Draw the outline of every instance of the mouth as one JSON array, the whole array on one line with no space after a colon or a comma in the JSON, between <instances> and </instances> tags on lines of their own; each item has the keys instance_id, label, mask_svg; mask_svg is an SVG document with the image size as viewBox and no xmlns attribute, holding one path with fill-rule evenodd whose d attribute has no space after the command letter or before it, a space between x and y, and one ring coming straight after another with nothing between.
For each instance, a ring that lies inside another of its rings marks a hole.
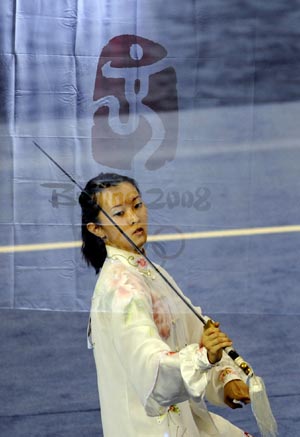
<instances>
[{"instance_id":1,"label":"mouth","mask_svg":"<svg viewBox=\"0 0 300 437\"><path fill-rule=\"evenodd\" d=\"M140 235L144 233L144 229L141 227L137 228L133 233L133 235Z\"/></svg>"}]
</instances>

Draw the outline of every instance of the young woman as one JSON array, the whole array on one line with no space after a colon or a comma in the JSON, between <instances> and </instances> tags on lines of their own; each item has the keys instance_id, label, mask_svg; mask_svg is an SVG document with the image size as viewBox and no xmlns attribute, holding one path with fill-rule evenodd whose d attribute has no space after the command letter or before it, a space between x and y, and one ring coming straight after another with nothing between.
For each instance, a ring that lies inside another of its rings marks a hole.
<instances>
[{"instance_id":1,"label":"young woman","mask_svg":"<svg viewBox=\"0 0 300 437\"><path fill-rule=\"evenodd\" d=\"M203 397L217 405L228 405L232 408L241 407L241 403L250 403L248 388L243 380L243 376L230 359L222 353L222 349L233 344L227 335L220 330L218 323L205 329L196 317L143 257L126 239L95 204L101 207L144 253L147 236L147 209L142 200L138 186L133 179L115 174L101 174L88 182L79 199L82 210L82 252L88 264L94 267L99 275L92 300L90 330L90 337L94 352L98 382L104 437L178 437L215 436L238 437L249 435L218 415L208 412ZM175 282L161 267L157 266L177 289Z\"/></svg>"}]
</instances>

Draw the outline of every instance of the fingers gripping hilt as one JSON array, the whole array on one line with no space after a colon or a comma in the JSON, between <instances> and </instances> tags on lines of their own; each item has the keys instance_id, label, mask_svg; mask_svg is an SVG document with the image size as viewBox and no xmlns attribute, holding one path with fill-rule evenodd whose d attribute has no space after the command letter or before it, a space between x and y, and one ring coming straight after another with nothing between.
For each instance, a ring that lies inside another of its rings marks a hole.
<instances>
[{"instance_id":1,"label":"fingers gripping hilt","mask_svg":"<svg viewBox=\"0 0 300 437\"><path fill-rule=\"evenodd\" d=\"M238 354L236 350L231 347L227 347L223 349L234 362L248 377L253 376L254 372L250 365ZM208 319L204 325L204 329L206 329L212 326L216 326L216 321L215 323L212 319Z\"/></svg>"}]
</instances>

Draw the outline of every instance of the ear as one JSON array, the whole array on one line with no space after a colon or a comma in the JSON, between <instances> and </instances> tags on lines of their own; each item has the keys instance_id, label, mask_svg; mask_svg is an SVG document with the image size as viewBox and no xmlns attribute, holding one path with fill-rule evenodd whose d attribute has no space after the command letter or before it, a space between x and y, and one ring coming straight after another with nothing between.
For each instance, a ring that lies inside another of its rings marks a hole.
<instances>
[{"instance_id":1,"label":"ear","mask_svg":"<svg viewBox=\"0 0 300 437\"><path fill-rule=\"evenodd\" d=\"M94 223L91 222L87 224L87 227L88 231L100 238L103 239L107 238L106 237L106 236L103 229L101 225Z\"/></svg>"}]
</instances>

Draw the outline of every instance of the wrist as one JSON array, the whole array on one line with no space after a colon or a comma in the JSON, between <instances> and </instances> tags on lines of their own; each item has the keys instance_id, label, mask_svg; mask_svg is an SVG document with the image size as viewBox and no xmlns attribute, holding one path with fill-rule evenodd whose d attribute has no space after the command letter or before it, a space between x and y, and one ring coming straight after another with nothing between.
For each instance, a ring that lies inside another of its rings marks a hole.
<instances>
[{"instance_id":1,"label":"wrist","mask_svg":"<svg viewBox=\"0 0 300 437\"><path fill-rule=\"evenodd\" d=\"M222 356L222 351L217 353L213 353L209 351L207 351L207 357L209 362L214 365L218 363L221 360Z\"/></svg>"},{"instance_id":2,"label":"wrist","mask_svg":"<svg viewBox=\"0 0 300 437\"><path fill-rule=\"evenodd\" d=\"M197 367L202 370L207 370L215 366L215 364L209 361L208 357L208 353L207 349L203 346L202 346L197 350L196 357Z\"/></svg>"}]
</instances>

